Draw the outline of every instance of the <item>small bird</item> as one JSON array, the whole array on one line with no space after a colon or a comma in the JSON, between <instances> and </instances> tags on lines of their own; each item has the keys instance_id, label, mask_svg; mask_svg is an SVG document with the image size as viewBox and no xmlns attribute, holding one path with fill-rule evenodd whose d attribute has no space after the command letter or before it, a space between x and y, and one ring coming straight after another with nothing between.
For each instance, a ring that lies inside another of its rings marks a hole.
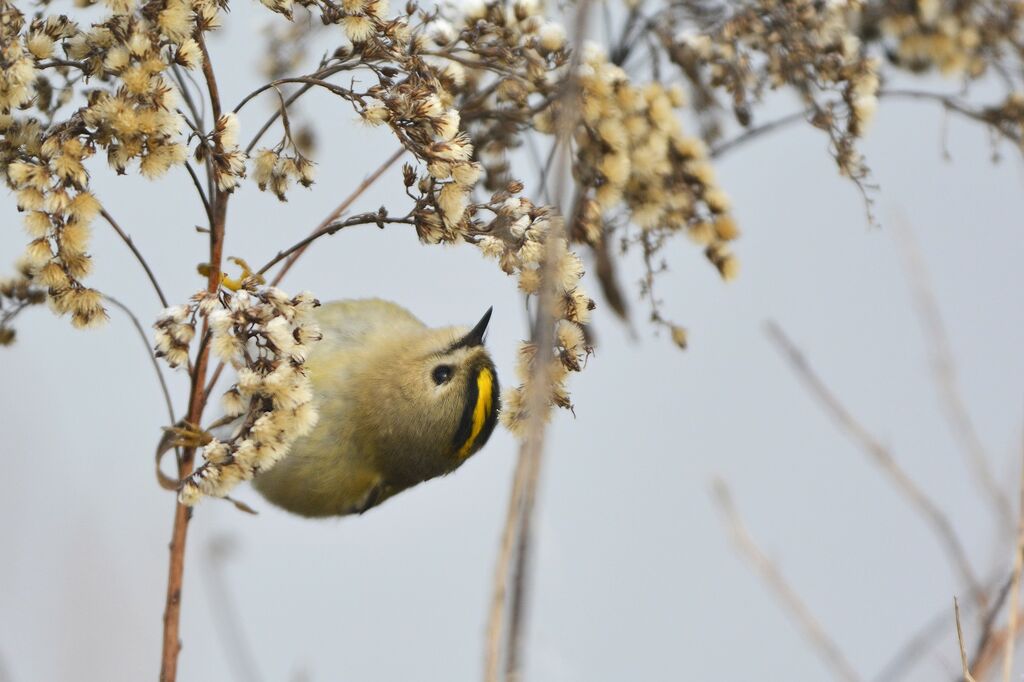
<instances>
[{"instance_id":1,"label":"small bird","mask_svg":"<svg viewBox=\"0 0 1024 682\"><path fill-rule=\"evenodd\" d=\"M313 348L306 362L320 419L311 433L295 441L287 458L254 478L254 486L271 503L302 516L319 517L362 513L411 486L455 470L487 442L495 426L500 408L499 385L494 365L482 342L492 312L490 308L471 330L464 327L429 328L401 306L383 299L340 301L324 304L315 312L323 337Z\"/></svg>"}]
</instances>

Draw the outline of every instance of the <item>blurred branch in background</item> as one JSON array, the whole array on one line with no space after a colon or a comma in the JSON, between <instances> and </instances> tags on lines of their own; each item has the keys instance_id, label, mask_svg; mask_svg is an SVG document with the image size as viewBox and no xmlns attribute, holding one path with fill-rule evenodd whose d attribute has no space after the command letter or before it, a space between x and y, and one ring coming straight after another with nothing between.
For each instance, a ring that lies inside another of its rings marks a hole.
<instances>
[{"instance_id":1,"label":"blurred branch in background","mask_svg":"<svg viewBox=\"0 0 1024 682\"><path fill-rule=\"evenodd\" d=\"M230 536L220 535L210 539L205 548L203 567L203 573L206 580L207 602L222 648L236 682L260 682L263 678L260 674L255 654L245 635L244 621L238 610L230 589L230 585L224 574L228 562L237 555L238 549L236 541Z\"/></svg>"},{"instance_id":2,"label":"blurred branch in background","mask_svg":"<svg viewBox=\"0 0 1024 682\"><path fill-rule=\"evenodd\" d=\"M957 577L970 591L980 627L972 655L968 655L961 627L959 601L955 605L956 626L962 661L961 682L990 679L1001 658L1003 682L1011 681L1016 640L1021 634L1019 623L1023 616L1019 594L1024 552L1024 464L1022 460L1016 525L1009 576L1004 568L995 570L1003 578L983 584L978 581L967 554L947 515L898 463L890 450L861 424L811 368L802 352L774 321L766 322L766 332L803 384L838 427L862 449L896 489L927 522L940 541ZM997 522L1006 527L1004 509L1010 513L1010 506L990 469L988 458L957 386L952 353L934 293L928 283L921 255L905 222L896 221L901 250L919 318L930 347L934 374L945 418L975 477L975 481L995 510ZM715 481L715 493L730 522L736 542L752 562L754 568L800 622L809 640L843 680L849 678L853 668L843 659L837 646L827 637L794 590L784 580L776 567L762 554L743 526L724 482ZM905 678L948 630L948 611L932 619L903 644L875 678L876 682L891 682ZM1005 608L1006 625L997 625Z\"/></svg>"},{"instance_id":3,"label":"blurred branch in background","mask_svg":"<svg viewBox=\"0 0 1024 682\"><path fill-rule=\"evenodd\" d=\"M750 535L734 503L728 487L722 479L716 478L713 482L713 490L716 500L726 519L733 541L750 562L752 568L766 583L769 589L782 603L788 612L797 622L803 634L814 650L827 665L836 679L848 682L860 682L862 679L836 643L824 630L821 624L798 594L785 579L777 567L761 550Z\"/></svg>"},{"instance_id":4,"label":"blurred branch in background","mask_svg":"<svg viewBox=\"0 0 1024 682\"><path fill-rule=\"evenodd\" d=\"M791 368L841 430L856 443L930 526L938 538L960 580L969 590L973 601L983 609L987 600L984 590L976 576L963 546L946 515L938 504L928 496L899 464L889 449L885 446L854 417L810 367L804 355L775 322L769 320L765 327L768 336L789 363Z\"/></svg>"},{"instance_id":5,"label":"blurred branch in background","mask_svg":"<svg viewBox=\"0 0 1024 682\"><path fill-rule=\"evenodd\" d=\"M1009 500L992 471L989 457L973 423L958 385L956 369L950 342L922 256L912 230L903 216L893 221L894 233L913 297L914 306L928 344L934 378L946 420L957 443L962 449L977 484L993 507L1004 537L1013 536L1013 514Z\"/></svg>"},{"instance_id":6,"label":"blurred branch in background","mask_svg":"<svg viewBox=\"0 0 1024 682\"><path fill-rule=\"evenodd\" d=\"M488 682L498 682L502 653L505 659L505 681L521 679L524 655L523 635L529 595L533 526L547 424L555 392L550 376L550 363L555 360L556 327L560 316L557 311L557 282L562 279L560 245L567 236L564 220L553 222L545 239L545 254L541 263L535 319L532 324L531 345L536 348L525 397L526 422L510 493L510 502L498 552L484 654L485 662L484 678ZM581 112L574 102L582 95L577 77L567 77L556 96L561 105L555 118L556 137L550 158L554 179L553 204L563 218L570 216L569 186L572 175L572 134L579 124ZM569 66L573 74L580 64L591 4L589 0L581 0L576 7L573 24L573 56Z\"/></svg>"}]
</instances>

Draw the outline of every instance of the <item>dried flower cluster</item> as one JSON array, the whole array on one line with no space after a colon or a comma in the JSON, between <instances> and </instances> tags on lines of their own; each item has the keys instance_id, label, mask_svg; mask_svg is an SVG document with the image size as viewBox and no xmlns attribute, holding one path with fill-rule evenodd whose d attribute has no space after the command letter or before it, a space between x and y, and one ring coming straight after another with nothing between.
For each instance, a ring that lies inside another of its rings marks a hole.
<instances>
[{"instance_id":1,"label":"dried flower cluster","mask_svg":"<svg viewBox=\"0 0 1024 682\"><path fill-rule=\"evenodd\" d=\"M223 396L222 404L228 421L238 420L229 438L221 440L207 435L202 451L205 462L180 485L179 498L185 505L194 505L203 496L226 497L235 485L271 467L286 455L293 441L311 430L317 419L310 383L305 371L305 362L311 346L321 335L310 313L320 302L306 293L290 297L277 288L261 286L249 277L235 293L223 289L217 294L202 292L193 297L190 304L166 309L155 325L157 352L173 366L182 366L188 361L188 348L195 335L197 319L204 317L209 324L212 353L237 371L236 381Z\"/></svg>"},{"instance_id":2,"label":"dried flower cluster","mask_svg":"<svg viewBox=\"0 0 1024 682\"><path fill-rule=\"evenodd\" d=\"M812 0L757 0L732 14L713 30L700 32L669 22L660 34L670 57L691 80L692 87L703 90L705 100L710 90L721 89L728 95L738 123L745 126L751 124L753 108L766 88L790 87L799 94L808 111L808 121L830 135L833 154L842 173L859 182L867 177L867 169L855 146L875 111L879 84L877 59L866 54L861 39L851 31L851 23L858 10L858 2L819 2Z\"/></svg>"},{"instance_id":3,"label":"dried flower cluster","mask_svg":"<svg viewBox=\"0 0 1024 682\"><path fill-rule=\"evenodd\" d=\"M913 71L936 69L945 75L977 78L985 73L1008 52L1019 51L1021 32L1020 20L1024 17L1024 3L1016 1L978 1L944 2L940 0L916 0L900 2L873 3L864 10L862 33L867 40L876 37L886 48L889 55L900 67Z\"/></svg>"},{"instance_id":4,"label":"dried flower cluster","mask_svg":"<svg viewBox=\"0 0 1024 682\"><path fill-rule=\"evenodd\" d=\"M569 373L581 371L583 359L592 352L585 339L582 325L588 324L594 304L582 287L583 265L564 237L564 220L547 208L536 206L526 199L499 192L485 208L493 213L493 220L475 227L474 235L465 237L470 241L475 241L485 255L496 259L504 272L518 275L519 289L529 296L542 294L541 288L546 286L554 303L551 313L556 322L553 358L541 375L547 380L542 389L554 405L571 409L572 405L566 385ZM504 425L515 433L522 433L528 422L527 398L530 379L535 375L533 366L538 348L531 343L522 343L517 369L520 385L504 391L502 399L503 408L501 418Z\"/></svg>"}]
</instances>

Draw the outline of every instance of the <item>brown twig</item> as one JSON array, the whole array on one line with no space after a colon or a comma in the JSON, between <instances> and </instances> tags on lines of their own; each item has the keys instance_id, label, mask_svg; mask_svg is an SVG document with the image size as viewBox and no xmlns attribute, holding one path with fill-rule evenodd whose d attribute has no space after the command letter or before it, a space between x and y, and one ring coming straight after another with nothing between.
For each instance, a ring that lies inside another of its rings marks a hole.
<instances>
[{"instance_id":1,"label":"brown twig","mask_svg":"<svg viewBox=\"0 0 1024 682\"><path fill-rule=\"evenodd\" d=\"M728 488L723 480L716 478L713 483L715 499L723 512L735 544L749 559L754 569L783 604L787 611L794 617L807 639L821 658L828 666L836 678L848 682L859 682L861 678L835 642L825 631L795 590L790 586L774 563L764 554L750 535L734 503Z\"/></svg>"},{"instance_id":2,"label":"brown twig","mask_svg":"<svg viewBox=\"0 0 1024 682\"><path fill-rule=\"evenodd\" d=\"M405 154L406 150L400 147L392 154L377 168L370 174L333 210L319 224L310 234L310 238L325 230L332 224L371 186L394 164ZM287 260L272 281L272 286L277 286L283 278L305 251L308 246L308 243L290 254ZM275 263L273 261L260 271L262 273Z\"/></svg>"},{"instance_id":3,"label":"brown twig","mask_svg":"<svg viewBox=\"0 0 1024 682\"><path fill-rule=\"evenodd\" d=\"M991 504L1007 537L1013 536L1013 514L1009 500L992 471L987 454L968 411L958 385L955 365L947 331L918 246L911 229L905 219L897 219L895 234L913 296L915 310L928 342L934 378L949 427L964 452L977 484Z\"/></svg>"},{"instance_id":4,"label":"brown twig","mask_svg":"<svg viewBox=\"0 0 1024 682\"><path fill-rule=\"evenodd\" d=\"M105 209L101 209L101 215L111 226L120 237L124 241L144 270L153 287L156 294L161 303L164 307L168 307L168 302L154 274L149 265L128 234L124 232L112 217Z\"/></svg>"},{"instance_id":5,"label":"brown twig","mask_svg":"<svg viewBox=\"0 0 1024 682\"><path fill-rule=\"evenodd\" d=\"M794 371L840 428L857 443L897 489L931 526L964 584L968 587L974 600L984 609L986 599L984 591L975 575L966 553L949 520L938 505L927 495L899 465L888 448L872 435L846 408L812 370L801 352L776 323L769 321L766 325L767 334L788 361Z\"/></svg>"},{"instance_id":6,"label":"brown twig","mask_svg":"<svg viewBox=\"0 0 1024 682\"><path fill-rule=\"evenodd\" d=\"M264 274L273 266L292 255L303 251L316 240L326 236L330 236L343 229L354 226L372 224L382 225L387 224L415 224L411 217L391 218L380 213L361 213L344 220L333 222L323 226L286 249L280 251L256 272L260 275Z\"/></svg>"},{"instance_id":7,"label":"brown twig","mask_svg":"<svg viewBox=\"0 0 1024 682\"><path fill-rule=\"evenodd\" d=\"M160 682L176 682L178 655L181 648L179 633L185 549L191 510L175 500L175 510L171 541L162 648ZM212 294L219 290L228 194L215 190L212 195L213 222L210 226L210 246L207 291ZM205 383L210 347L206 340L208 336L207 324L204 323L196 362L192 371L190 394L186 421L196 424L200 423L205 405ZM196 31L196 38L203 55L203 71L209 93L214 120L219 119L221 110L218 90L209 54L200 31ZM183 480L192 472L195 448L186 448L178 462L178 479Z\"/></svg>"}]
</instances>

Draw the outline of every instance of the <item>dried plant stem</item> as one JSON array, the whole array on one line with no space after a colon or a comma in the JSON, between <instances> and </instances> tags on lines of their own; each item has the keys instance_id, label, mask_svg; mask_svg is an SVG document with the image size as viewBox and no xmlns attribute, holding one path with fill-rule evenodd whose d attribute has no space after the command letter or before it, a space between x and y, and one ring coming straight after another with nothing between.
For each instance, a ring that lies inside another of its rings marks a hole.
<instances>
[{"instance_id":1,"label":"dried plant stem","mask_svg":"<svg viewBox=\"0 0 1024 682\"><path fill-rule=\"evenodd\" d=\"M912 99L930 101L940 104L948 111L957 113L987 126L1006 139L1018 146L1022 143L1021 137L1013 131L996 124L984 111L975 110L951 96L932 92L907 89L885 89L878 92L879 99L885 98Z\"/></svg>"},{"instance_id":2,"label":"dried plant stem","mask_svg":"<svg viewBox=\"0 0 1024 682\"><path fill-rule=\"evenodd\" d=\"M811 112L806 109L783 116L778 119L761 125L748 128L734 138L722 142L712 147L709 153L711 157L717 159L747 142L795 123L806 120Z\"/></svg>"},{"instance_id":3,"label":"dried plant stem","mask_svg":"<svg viewBox=\"0 0 1024 682\"><path fill-rule=\"evenodd\" d=\"M523 631L530 584L532 528L543 456L547 422L552 397L546 376L548 364L552 360L556 317L554 273L557 243L565 228L559 225L545 237L546 253L541 265L539 296L530 340L537 349L525 400L527 417L524 437L521 443L495 575L485 657L485 679L490 682L497 679L501 656L501 634L508 604L508 626L505 638L505 680L521 680L523 663ZM556 120L557 136L552 153L553 169L557 174L553 200L562 216L567 215L567 185L571 176L571 136L578 123L578 107L566 106L567 113ZM577 5L574 26L575 50L570 72L574 71L580 52L579 48L585 35L590 5L589 0L583 0ZM573 79L568 79L558 96L569 103L579 97L579 84Z\"/></svg>"},{"instance_id":4,"label":"dried plant stem","mask_svg":"<svg viewBox=\"0 0 1024 682\"><path fill-rule=\"evenodd\" d=\"M191 509L179 503L175 497L175 509L170 549L169 572L165 607L160 682L176 682L178 657L181 647L179 634L185 548ZM209 265L207 291L213 293L219 290L228 195L216 189L211 196L214 221L210 226ZM205 386L209 355L208 330L204 322L197 358L192 372L190 394L186 421L199 424L206 402ZM221 112L218 90L211 62L201 31L196 31L196 37L203 54L203 68L215 121ZM192 472L196 448L185 448L178 462L178 477L181 481Z\"/></svg>"},{"instance_id":5,"label":"dried plant stem","mask_svg":"<svg viewBox=\"0 0 1024 682\"><path fill-rule=\"evenodd\" d=\"M967 682L975 682L975 678L971 674L969 667L964 641L960 617L960 610L958 600L954 596L954 608L956 628L957 635L962 666L963 679Z\"/></svg>"},{"instance_id":6,"label":"dried plant stem","mask_svg":"<svg viewBox=\"0 0 1024 682\"><path fill-rule=\"evenodd\" d=\"M801 352L776 323L768 322L766 326L767 334L789 362L790 366L840 428L857 443L896 488L932 527L960 578L969 589L974 600L983 610L987 599L984 590L976 577L966 553L948 518L941 509L913 480L898 464L890 451L858 421L854 417L812 370Z\"/></svg>"},{"instance_id":7,"label":"dried plant stem","mask_svg":"<svg viewBox=\"0 0 1024 682\"><path fill-rule=\"evenodd\" d=\"M517 461L510 493L505 524L503 529L495 568L491 606L487 626L484 678L486 682L498 682L500 676L505 610L511 564L520 518L519 506L528 471L527 459L520 457Z\"/></svg>"},{"instance_id":8,"label":"dried plant stem","mask_svg":"<svg viewBox=\"0 0 1024 682\"><path fill-rule=\"evenodd\" d=\"M118 300L111 296L104 294L103 297L108 302L122 310L128 317L141 338L156 373L165 402L168 414L169 424L176 423L173 407L173 403L162 371L156 357L153 353L150 347L150 339L138 318L127 306Z\"/></svg>"},{"instance_id":9,"label":"dried plant stem","mask_svg":"<svg viewBox=\"0 0 1024 682\"><path fill-rule=\"evenodd\" d=\"M1002 128L986 117L984 112L974 110L950 96L931 92L900 89L880 90L877 94L879 99L912 99L930 101L940 104L946 113L956 113L976 122L985 124L1004 137L1017 145L1021 144L1020 138L1011 131ZM767 134L780 130L798 122L807 120L814 110L802 110L781 117L763 124L747 128L733 138L721 142L713 146L709 153L712 158L718 159L746 143Z\"/></svg>"},{"instance_id":10,"label":"dried plant stem","mask_svg":"<svg viewBox=\"0 0 1024 682\"><path fill-rule=\"evenodd\" d=\"M964 452L977 484L991 505L1007 537L1013 537L1014 516L1008 497L1000 486L989 463L989 458L975 428L959 389L949 338L917 244L911 229L904 218L896 222L895 233L913 296L915 308L929 346L934 376L947 421L954 436Z\"/></svg>"},{"instance_id":11,"label":"dried plant stem","mask_svg":"<svg viewBox=\"0 0 1024 682\"><path fill-rule=\"evenodd\" d=\"M789 585L777 567L760 549L750 535L734 503L728 487L720 478L713 481L714 495L726 518L734 542L750 561L753 567L796 620L805 636L836 678L848 682L858 682L861 678L835 642L828 635L795 590Z\"/></svg>"},{"instance_id":12,"label":"dried plant stem","mask_svg":"<svg viewBox=\"0 0 1024 682\"><path fill-rule=\"evenodd\" d=\"M119 236L126 244L142 267L151 283L156 294L161 303L164 307L168 307L169 304L155 276L148 263L135 245L131 238L117 223L109 213L105 209L101 209L101 215L111 226Z\"/></svg>"}]
</instances>

